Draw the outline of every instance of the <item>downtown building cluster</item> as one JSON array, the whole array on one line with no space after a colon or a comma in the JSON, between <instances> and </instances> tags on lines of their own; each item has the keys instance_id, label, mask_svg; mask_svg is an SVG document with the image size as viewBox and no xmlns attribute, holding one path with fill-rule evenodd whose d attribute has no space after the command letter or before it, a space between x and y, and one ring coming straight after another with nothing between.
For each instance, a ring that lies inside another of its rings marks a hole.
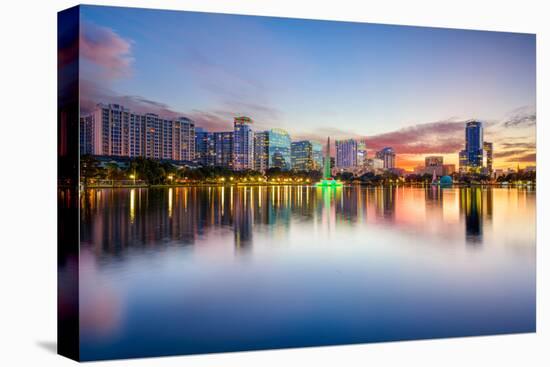
<instances>
[{"instance_id":1,"label":"downtown building cluster","mask_svg":"<svg viewBox=\"0 0 550 367\"><path fill-rule=\"evenodd\" d=\"M252 130L253 120L245 116L234 117L233 129L228 131L208 131L196 126L194 121L186 117L166 119L152 113L137 113L117 104L98 104L91 114L80 117L80 153L98 156L121 157L135 158L140 157L161 160L168 160L213 167L223 167L238 171L253 170L264 172L271 168L301 171L321 170L324 163L323 144L310 140L293 141L288 132L280 128L258 131ZM347 172L359 175L369 172L379 173L386 171L402 174L402 170L396 167L396 153L392 147L387 147L375 152L372 157L368 157L366 141L362 139L344 139L335 141L335 154L331 161L332 174ZM472 120L466 122L464 149L459 152L459 173L479 173L493 175L493 144L484 140L483 123ZM451 175L456 171L454 164L445 164L443 156L433 155L425 157L425 164L414 169L415 174L434 174L438 176Z\"/></svg>"},{"instance_id":2,"label":"downtown building cluster","mask_svg":"<svg viewBox=\"0 0 550 367\"><path fill-rule=\"evenodd\" d=\"M121 157L135 158L142 157L161 160L182 161L203 166L223 167L238 171L253 170L263 172L271 168L301 171L321 170L324 163L323 144L310 140L292 140L288 132L280 128L258 131L252 130L253 120L247 116L234 117L233 129L229 131L208 131L195 125L194 121L186 117L167 119L152 113L137 113L117 104L98 104L91 114L80 117L80 153L98 156ZM365 140L346 139L335 141L335 160L330 162L334 172L350 172L357 174L387 170L395 170L395 151L389 146L375 153L374 157L368 157Z\"/></svg>"},{"instance_id":3,"label":"downtown building cluster","mask_svg":"<svg viewBox=\"0 0 550 367\"><path fill-rule=\"evenodd\" d=\"M471 120L466 122L465 129L465 138L464 149L458 153L459 163L459 173L465 174L470 173L478 173L491 176L493 173L493 143L484 141L483 123L479 121ZM444 164L444 156L433 155L425 157L425 164L414 169L415 174L427 174L439 176L451 175L456 172L456 168L454 164Z\"/></svg>"},{"instance_id":4,"label":"downtown building cluster","mask_svg":"<svg viewBox=\"0 0 550 367\"><path fill-rule=\"evenodd\" d=\"M139 114L117 104L98 104L91 114L80 117L80 153L97 156L126 157L132 158L139 157L162 160L169 160L197 164L202 166L223 167L238 171L249 170L264 171L271 168L290 169L301 171L320 170L323 165L323 148L320 143L309 140L292 141L289 134L285 130L276 128L264 131L252 131L253 120L245 116L235 117L232 131L210 132L196 126L193 120L186 117L167 119L151 113Z\"/></svg>"},{"instance_id":5,"label":"downtown building cluster","mask_svg":"<svg viewBox=\"0 0 550 367\"><path fill-rule=\"evenodd\" d=\"M344 139L344 140L335 140L336 155L334 172L349 172L358 175L368 172L378 173L384 171L399 171L396 167L396 153L392 147L386 147L376 152L373 157L368 157L367 150L367 146L365 140L361 139Z\"/></svg>"}]
</instances>

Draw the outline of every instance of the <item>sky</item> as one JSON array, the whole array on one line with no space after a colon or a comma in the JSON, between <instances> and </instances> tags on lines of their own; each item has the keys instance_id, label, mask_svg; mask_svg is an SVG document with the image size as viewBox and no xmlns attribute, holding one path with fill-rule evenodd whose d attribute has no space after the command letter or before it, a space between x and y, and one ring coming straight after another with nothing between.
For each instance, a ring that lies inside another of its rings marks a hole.
<instances>
[{"instance_id":1,"label":"sky","mask_svg":"<svg viewBox=\"0 0 550 367\"><path fill-rule=\"evenodd\" d=\"M392 146L397 154L397 166L408 169L422 164L426 155L443 155L446 163L458 164L458 152L464 146L464 121L476 118L484 123L485 140L494 142L495 168L535 165L536 99L536 35L524 34L328 21L107 7L81 6L80 55L81 113L89 113L97 103L119 103L138 112L152 112L167 117L186 116L195 120L197 125L213 131L231 130L233 116L246 115L254 119L254 129L258 131L275 127L287 130L293 140L310 139L325 142L328 135L333 139L358 138L366 140L370 156L381 147Z\"/></svg>"}]
</instances>

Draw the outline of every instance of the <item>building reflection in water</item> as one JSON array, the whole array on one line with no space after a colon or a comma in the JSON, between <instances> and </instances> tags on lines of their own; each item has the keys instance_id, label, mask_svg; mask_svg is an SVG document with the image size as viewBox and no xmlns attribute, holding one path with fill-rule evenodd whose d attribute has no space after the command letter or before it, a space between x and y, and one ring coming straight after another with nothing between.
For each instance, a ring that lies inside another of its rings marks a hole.
<instances>
[{"instance_id":1,"label":"building reflection in water","mask_svg":"<svg viewBox=\"0 0 550 367\"><path fill-rule=\"evenodd\" d=\"M245 251L250 249L252 245L253 233L252 234L254 210L254 193L253 191L254 187L248 187L239 187L236 189L234 211L232 221L233 225L235 249L238 251Z\"/></svg>"},{"instance_id":2,"label":"building reflection in water","mask_svg":"<svg viewBox=\"0 0 550 367\"><path fill-rule=\"evenodd\" d=\"M425 188L426 205L431 207L435 207L442 208L443 206L443 192L444 188L439 188L441 187L434 185L432 185Z\"/></svg>"},{"instance_id":3,"label":"building reflection in water","mask_svg":"<svg viewBox=\"0 0 550 367\"><path fill-rule=\"evenodd\" d=\"M492 219L493 207L493 189L483 189L480 187L468 187L466 188L460 188L459 195L460 211L464 219L465 227L465 234L467 243L474 244L478 244L482 243L483 236L484 218L488 223Z\"/></svg>"},{"instance_id":4,"label":"building reflection in water","mask_svg":"<svg viewBox=\"0 0 550 367\"><path fill-rule=\"evenodd\" d=\"M126 248L146 248L154 246L179 245L191 245L213 228L225 227L233 230L235 247L238 251L252 248L255 227L265 227L266 231L280 235L287 233L296 220L301 224L310 222L313 230L331 233L339 226L363 225L370 221L374 223L390 223L398 229L407 226L414 226L415 231L429 233L427 226L437 226L444 222L444 207L455 208L465 224L466 242L471 243L480 243L483 235L483 226L491 223L493 212L493 189L471 188L449 189L430 187L422 189L387 187L367 188L363 187L319 188L304 186L228 186L224 187L190 187L147 189L143 188L86 190L81 196L81 240L97 252L123 255ZM426 216L420 216L409 208L417 208L425 208Z\"/></svg>"},{"instance_id":5,"label":"building reflection in water","mask_svg":"<svg viewBox=\"0 0 550 367\"><path fill-rule=\"evenodd\" d=\"M427 225L433 226L438 225L444 221L444 197L443 193L445 189L440 187L436 185L430 185L425 188L424 191L426 218Z\"/></svg>"},{"instance_id":6,"label":"building reflection in water","mask_svg":"<svg viewBox=\"0 0 550 367\"><path fill-rule=\"evenodd\" d=\"M368 201L374 204L376 216L384 220L384 221L393 222L395 219L396 205L396 186L385 186L383 187L378 187L368 190Z\"/></svg>"}]
</instances>

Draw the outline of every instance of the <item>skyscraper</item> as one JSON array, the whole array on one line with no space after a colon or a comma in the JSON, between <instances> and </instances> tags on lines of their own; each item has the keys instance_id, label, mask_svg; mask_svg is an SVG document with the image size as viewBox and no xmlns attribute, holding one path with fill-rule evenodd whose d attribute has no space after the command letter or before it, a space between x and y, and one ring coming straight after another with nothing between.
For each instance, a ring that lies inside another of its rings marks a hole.
<instances>
[{"instance_id":1,"label":"skyscraper","mask_svg":"<svg viewBox=\"0 0 550 367\"><path fill-rule=\"evenodd\" d=\"M234 121L233 144L233 170L239 170L254 169L254 134L251 128L252 120L248 117L242 116L240 117L235 117Z\"/></svg>"},{"instance_id":2,"label":"skyscraper","mask_svg":"<svg viewBox=\"0 0 550 367\"><path fill-rule=\"evenodd\" d=\"M336 148L336 168L351 168L357 166L357 141L353 139L349 139L345 140L336 140L335 144Z\"/></svg>"},{"instance_id":3,"label":"skyscraper","mask_svg":"<svg viewBox=\"0 0 550 367\"><path fill-rule=\"evenodd\" d=\"M255 162L254 166L256 170L263 171L269 168L280 168L283 170L289 170L291 167L291 142L290 135L283 129L274 128L270 130L255 133L254 143L254 158Z\"/></svg>"},{"instance_id":4,"label":"skyscraper","mask_svg":"<svg viewBox=\"0 0 550 367\"><path fill-rule=\"evenodd\" d=\"M268 135L269 145L268 151L269 157L269 163L268 161L269 168L273 167L277 167L288 171L291 167L291 142L290 135L285 130L276 128L270 130Z\"/></svg>"},{"instance_id":5,"label":"skyscraper","mask_svg":"<svg viewBox=\"0 0 550 367\"><path fill-rule=\"evenodd\" d=\"M196 149L195 144L195 126L194 121L186 117L180 117L174 121L164 120L165 125L168 137L165 138L163 142L165 148L163 150L163 157L173 157L170 159L185 161L191 161L195 160L195 153Z\"/></svg>"},{"instance_id":6,"label":"skyscraper","mask_svg":"<svg viewBox=\"0 0 550 367\"><path fill-rule=\"evenodd\" d=\"M312 147L313 166L313 170L321 170L323 167L323 148L321 143L315 141L311 141Z\"/></svg>"},{"instance_id":7,"label":"skyscraper","mask_svg":"<svg viewBox=\"0 0 550 367\"><path fill-rule=\"evenodd\" d=\"M392 147L386 147L376 153L376 158L377 158L383 161L383 168L386 169L391 169L395 168L395 161L396 155Z\"/></svg>"},{"instance_id":8,"label":"skyscraper","mask_svg":"<svg viewBox=\"0 0 550 367\"><path fill-rule=\"evenodd\" d=\"M481 122L472 120L466 123L465 134L465 149L468 163L468 167L474 169L480 169L483 165L483 127Z\"/></svg>"},{"instance_id":9,"label":"skyscraper","mask_svg":"<svg viewBox=\"0 0 550 367\"><path fill-rule=\"evenodd\" d=\"M215 166L230 168L234 167L233 166L233 153L234 149L233 144L233 140L234 132L214 132L213 135L214 140L215 158Z\"/></svg>"},{"instance_id":10,"label":"skyscraper","mask_svg":"<svg viewBox=\"0 0 550 367\"><path fill-rule=\"evenodd\" d=\"M216 160L215 137L214 133L205 130L201 128L195 128L195 158L197 162L203 166L212 166L216 165Z\"/></svg>"},{"instance_id":11,"label":"skyscraper","mask_svg":"<svg viewBox=\"0 0 550 367\"><path fill-rule=\"evenodd\" d=\"M296 170L301 171L320 170L322 166L322 148L321 144L307 140L301 140L303 141L292 142L291 147L291 154L292 168Z\"/></svg>"}]
</instances>

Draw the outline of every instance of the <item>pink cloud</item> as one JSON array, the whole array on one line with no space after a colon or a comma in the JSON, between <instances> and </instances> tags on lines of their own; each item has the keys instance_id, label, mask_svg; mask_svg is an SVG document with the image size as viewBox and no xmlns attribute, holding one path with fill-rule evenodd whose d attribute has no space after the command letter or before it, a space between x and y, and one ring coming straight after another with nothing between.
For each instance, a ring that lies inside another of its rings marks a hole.
<instances>
[{"instance_id":1,"label":"pink cloud","mask_svg":"<svg viewBox=\"0 0 550 367\"><path fill-rule=\"evenodd\" d=\"M320 128L315 133L304 135L303 138L315 140L325 143L327 136L331 136L331 140L348 138L361 139L365 140L368 150L372 151L376 151L386 147L393 147L397 154L428 154L437 153L441 154L450 153L456 153L463 148L464 142L464 121L439 121L441 122L424 123L386 133L379 134L366 137L355 134L336 128Z\"/></svg>"},{"instance_id":2,"label":"pink cloud","mask_svg":"<svg viewBox=\"0 0 550 367\"><path fill-rule=\"evenodd\" d=\"M530 163L535 164L536 162L536 153L531 153L521 156L517 157L513 160L508 160L514 162Z\"/></svg>"},{"instance_id":3,"label":"pink cloud","mask_svg":"<svg viewBox=\"0 0 550 367\"><path fill-rule=\"evenodd\" d=\"M98 76L105 78L117 78L129 76L131 72L131 66L134 60L131 54L131 41L123 38L111 29L106 27L99 26L90 22L84 22L81 27L80 38L80 54L83 61L87 61L96 67L95 71L98 71Z\"/></svg>"},{"instance_id":4,"label":"pink cloud","mask_svg":"<svg viewBox=\"0 0 550 367\"><path fill-rule=\"evenodd\" d=\"M454 153L463 148L464 142L464 122L444 121L438 122L420 124L390 132L376 135L365 138L368 147L372 149L377 150L387 146L393 147L395 151L401 154L407 154Z\"/></svg>"}]
</instances>

